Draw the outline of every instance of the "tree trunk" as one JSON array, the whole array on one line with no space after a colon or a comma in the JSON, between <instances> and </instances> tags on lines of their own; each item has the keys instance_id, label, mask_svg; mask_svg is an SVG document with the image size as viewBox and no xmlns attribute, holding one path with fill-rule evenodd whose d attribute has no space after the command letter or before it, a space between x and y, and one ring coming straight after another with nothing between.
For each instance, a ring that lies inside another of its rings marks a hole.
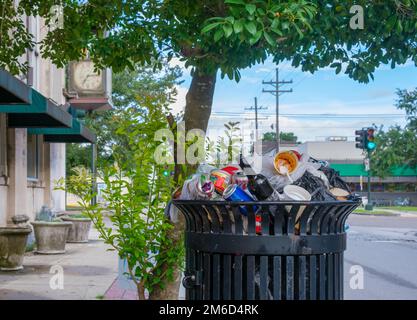
<instances>
[{"instance_id":1,"label":"tree trunk","mask_svg":"<svg viewBox=\"0 0 417 320\"><path fill-rule=\"evenodd\" d=\"M191 84L188 92L186 96L186 104L184 118L186 132L192 129L200 129L206 132L211 112L216 80L216 72L209 75L200 74L198 68L193 75ZM155 300L177 300L181 281L181 270L177 267L174 273L174 281L166 284L165 289L154 289L150 296L150 299ZM181 241L185 228L185 220L181 213L178 221L168 236L176 242ZM174 178L178 179L180 170L182 170L180 165L176 165ZM173 128L173 118L169 116L168 120L170 127ZM174 146L175 158L176 158L177 145ZM187 173L183 173L183 175L187 175Z\"/></svg>"},{"instance_id":2,"label":"tree trunk","mask_svg":"<svg viewBox=\"0 0 417 320\"><path fill-rule=\"evenodd\" d=\"M196 69L192 78L192 81L188 92L186 96L186 103L184 116L185 128L187 132L192 129L200 129L206 132L208 123L210 117L216 81L216 72L209 75L200 74L198 69Z\"/></svg>"},{"instance_id":3,"label":"tree trunk","mask_svg":"<svg viewBox=\"0 0 417 320\"><path fill-rule=\"evenodd\" d=\"M177 264L173 273L173 282L166 282L165 287L162 289L157 287L153 289L149 296L149 300L177 300L181 282L182 273L180 269L180 265L181 261ZM174 224L174 228L169 231L167 235L170 238L174 241L174 244L178 244L178 243L183 241L182 235L185 229L185 218L180 214L178 218L178 223ZM162 273L166 270L167 266L166 265L161 268ZM172 248L165 248L165 250L169 250Z\"/></svg>"},{"instance_id":4,"label":"tree trunk","mask_svg":"<svg viewBox=\"0 0 417 320\"><path fill-rule=\"evenodd\" d=\"M138 300L145 300L145 289L142 283L137 283L136 286L137 286Z\"/></svg>"}]
</instances>

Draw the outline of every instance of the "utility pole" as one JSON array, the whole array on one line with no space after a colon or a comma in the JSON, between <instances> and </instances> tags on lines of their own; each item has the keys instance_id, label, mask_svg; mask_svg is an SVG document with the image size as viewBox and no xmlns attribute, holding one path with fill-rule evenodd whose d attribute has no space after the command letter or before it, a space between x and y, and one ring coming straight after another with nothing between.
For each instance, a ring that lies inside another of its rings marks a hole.
<instances>
[{"instance_id":1,"label":"utility pole","mask_svg":"<svg viewBox=\"0 0 417 320\"><path fill-rule=\"evenodd\" d=\"M267 92L272 94L275 95L276 99L276 130L277 148L277 152L279 152L280 139L279 118L279 97L280 93L290 93L294 91L292 89L288 90L280 90L280 85L283 84L292 84L293 82L292 80L288 81L279 81L279 68L276 68L276 80L274 81L262 81L262 84L266 85L270 85L274 87L274 90L267 90L263 89L262 92Z\"/></svg>"},{"instance_id":2,"label":"utility pole","mask_svg":"<svg viewBox=\"0 0 417 320\"><path fill-rule=\"evenodd\" d=\"M254 100L254 106L252 106L249 108L245 108L245 110L255 110L255 141L259 140L258 139L258 110L265 110L268 108L264 107L258 107L257 101L257 97L255 97Z\"/></svg>"},{"instance_id":3,"label":"utility pole","mask_svg":"<svg viewBox=\"0 0 417 320\"><path fill-rule=\"evenodd\" d=\"M365 207L366 210L373 210L373 205L371 199L371 170L370 166L371 158L371 153L369 150L367 153L367 165L365 166L367 170L367 192L368 202L366 206Z\"/></svg>"}]
</instances>

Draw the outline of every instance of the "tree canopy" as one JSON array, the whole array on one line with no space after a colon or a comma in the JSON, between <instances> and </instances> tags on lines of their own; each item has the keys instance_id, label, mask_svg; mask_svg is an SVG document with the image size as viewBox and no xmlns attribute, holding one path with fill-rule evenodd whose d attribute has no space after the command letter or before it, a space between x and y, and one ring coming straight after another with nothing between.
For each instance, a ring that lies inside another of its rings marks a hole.
<instances>
[{"instance_id":1,"label":"tree canopy","mask_svg":"<svg viewBox=\"0 0 417 320\"><path fill-rule=\"evenodd\" d=\"M403 167L407 166L415 169L417 175L417 87L413 90L397 90L398 98L396 104L397 108L406 112L407 120L406 126L402 127L398 125L390 127L386 131L382 126L377 132L376 139L377 147L372 157L371 167L373 174L382 177L388 176L392 174L391 170L397 167Z\"/></svg>"},{"instance_id":2,"label":"tree canopy","mask_svg":"<svg viewBox=\"0 0 417 320\"><path fill-rule=\"evenodd\" d=\"M342 70L352 78L362 82L368 82L374 70L382 63L390 63L392 67L412 59L417 65L417 23L417 2L413 0L390 0L386 1L304 0L281 1L259 0L99 0L81 1L77 0L63 0L64 27L50 29L41 44L43 56L51 58L59 67L71 60L79 60L87 49L98 66L110 66L117 71L127 66L133 69L135 64L150 63L162 55L170 57L177 56L202 73L212 73L219 69L223 75L239 80L239 70L264 61L270 55L278 63L288 58L294 67L301 66L302 70L313 72L320 68L330 66L339 74ZM30 36L25 33L21 21L16 17L23 12L29 15L40 15L46 18L48 24L56 18L50 7L58 2L54 0L21 0L17 8L13 8L13 0L5 0L0 8L0 67L5 67L16 73L23 68L15 58L34 45ZM363 6L365 29L351 29L348 24L352 16L350 9L353 4Z\"/></svg>"},{"instance_id":3,"label":"tree canopy","mask_svg":"<svg viewBox=\"0 0 417 320\"><path fill-rule=\"evenodd\" d=\"M293 142L297 142L298 137L292 132L280 132L280 141ZM263 136L262 140L265 141L276 141L276 132L267 132L263 134Z\"/></svg>"}]
</instances>

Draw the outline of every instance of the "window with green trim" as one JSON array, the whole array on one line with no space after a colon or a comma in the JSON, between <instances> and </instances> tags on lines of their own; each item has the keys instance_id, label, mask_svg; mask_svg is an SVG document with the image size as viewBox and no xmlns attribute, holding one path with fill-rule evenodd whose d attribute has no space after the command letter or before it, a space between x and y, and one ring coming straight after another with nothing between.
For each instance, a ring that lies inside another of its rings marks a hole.
<instances>
[{"instance_id":1,"label":"window with green trim","mask_svg":"<svg viewBox=\"0 0 417 320\"><path fill-rule=\"evenodd\" d=\"M27 137L27 175L28 179L33 180L38 180L40 173L41 145L42 147L41 137L37 135L28 134Z\"/></svg>"}]
</instances>

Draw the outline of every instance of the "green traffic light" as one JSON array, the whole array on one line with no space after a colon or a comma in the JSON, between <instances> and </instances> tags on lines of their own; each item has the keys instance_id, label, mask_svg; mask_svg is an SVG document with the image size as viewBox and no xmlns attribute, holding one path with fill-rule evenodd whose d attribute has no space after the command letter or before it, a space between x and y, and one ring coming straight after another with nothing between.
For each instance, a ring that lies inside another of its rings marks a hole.
<instances>
[{"instance_id":1,"label":"green traffic light","mask_svg":"<svg viewBox=\"0 0 417 320\"><path fill-rule=\"evenodd\" d=\"M374 150L376 147L376 143L374 142L368 142L367 145L367 149L370 150Z\"/></svg>"},{"instance_id":2,"label":"green traffic light","mask_svg":"<svg viewBox=\"0 0 417 320\"><path fill-rule=\"evenodd\" d=\"M164 176L167 177L169 176L169 171L168 170L164 170L163 173Z\"/></svg>"}]
</instances>

